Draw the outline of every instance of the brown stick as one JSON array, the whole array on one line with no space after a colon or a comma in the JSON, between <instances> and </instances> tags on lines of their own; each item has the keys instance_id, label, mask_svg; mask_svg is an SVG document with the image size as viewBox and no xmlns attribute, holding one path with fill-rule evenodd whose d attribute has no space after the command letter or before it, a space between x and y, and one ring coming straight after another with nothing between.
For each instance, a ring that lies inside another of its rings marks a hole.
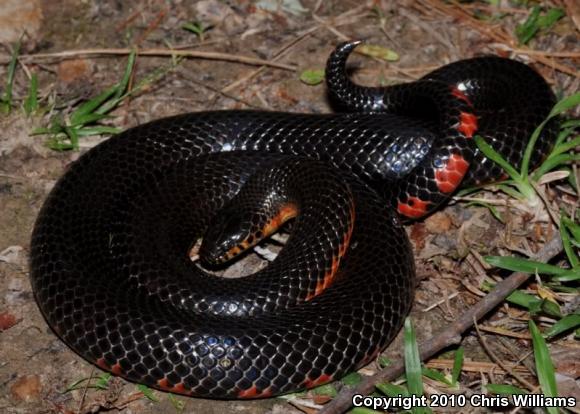
<instances>
[{"instance_id":1,"label":"brown stick","mask_svg":"<svg viewBox=\"0 0 580 414\"><path fill-rule=\"evenodd\" d=\"M524 273L516 272L497 284L493 290L465 313L454 323L445 328L432 338L424 342L419 348L420 356L422 361L426 360L448 346L460 343L464 332L473 326L474 322L478 320L504 301L511 292L527 281L530 275ZM386 381L392 381L404 373L404 361L401 360L371 376L366 378L354 389L344 389L329 403L320 410L318 414L341 414L351 407L352 397L356 394L369 394L374 390L375 384ZM559 234L547 244L531 259L546 262L561 252L563 248Z\"/></svg>"},{"instance_id":2,"label":"brown stick","mask_svg":"<svg viewBox=\"0 0 580 414\"><path fill-rule=\"evenodd\" d=\"M297 70L296 66L246 56L215 52L187 50L153 48L147 49L137 50L139 56L180 56L198 58L202 59L227 61L257 66L266 66L293 71ZM72 50L52 53L32 54L19 55L19 59L27 61L33 61L41 59L70 59L85 56L128 55L133 50L129 48L101 48L99 49L88 49ZM0 56L0 64L4 64L9 62L11 58L4 56Z\"/></svg>"}]
</instances>

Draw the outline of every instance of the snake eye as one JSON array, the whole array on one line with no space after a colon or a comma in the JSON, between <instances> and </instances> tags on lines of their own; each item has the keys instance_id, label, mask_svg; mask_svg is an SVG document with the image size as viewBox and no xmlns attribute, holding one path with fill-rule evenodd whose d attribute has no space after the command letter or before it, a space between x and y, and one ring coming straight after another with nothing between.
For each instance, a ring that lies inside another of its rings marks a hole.
<instances>
[{"instance_id":1,"label":"snake eye","mask_svg":"<svg viewBox=\"0 0 580 414\"><path fill-rule=\"evenodd\" d=\"M228 209L220 211L210 224L204 236L200 250L200 256L202 260L211 265L215 265L223 263L237 256L246 249L243 248L244 242L251 233L249 230L249 221L244 218L239 212Z\"/></svg>"}]
</instances>

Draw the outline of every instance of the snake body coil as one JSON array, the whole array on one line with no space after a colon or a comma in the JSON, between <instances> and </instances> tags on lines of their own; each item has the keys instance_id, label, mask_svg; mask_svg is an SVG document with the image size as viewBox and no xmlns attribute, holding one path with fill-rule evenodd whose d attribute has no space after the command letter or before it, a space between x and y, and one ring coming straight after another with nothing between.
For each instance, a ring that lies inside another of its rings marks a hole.
<instances>
[{"instance_id":1,"label":"snake body coil","mask_svg":"<svg viewBox=\"0 0 580 414\"><path fill-rule=\"evenodd\" d=\"M518 166L530 133L547 115L555 100L543 78L522 63L500 58L476 58L447 65L416 82L384 88L365 88L352 84L345 75L346 58L357 43L339 45L328 61L327 78L331 94L348 112L319 115L250 111L222 111L193 113L162 119L131 129L95 147L75 162L53 189L41 211L33 233L31 251L31 279L36 299L51 327L74 351L105 369L133 381L169 391L202 397L231 398L266 397L329 382L372 360L396 335L412 303L414 268L410 246L394 210L409 218L423 216L450 195L462 182L477 183L499 178L501 172L477 152L470 137L480 133L511 163ZM252 179L258 193L269 194L270 186L279 186L298 215L286 247L268 267L252 275L236 279L217 278L190 261L187 254L193 242L203 235L216 214ZM532 160L539 160L549 147L556 126L548 125L537 146Z\"/></svg>"}]
</instances>

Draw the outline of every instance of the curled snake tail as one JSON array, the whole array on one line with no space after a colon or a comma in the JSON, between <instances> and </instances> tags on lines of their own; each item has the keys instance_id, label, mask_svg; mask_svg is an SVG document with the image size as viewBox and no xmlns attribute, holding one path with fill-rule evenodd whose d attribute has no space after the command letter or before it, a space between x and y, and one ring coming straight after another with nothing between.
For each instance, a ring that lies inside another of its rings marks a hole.
<instances>
[{"instance_id":1,"label":"curled snake tail","mask_svg":"<svg viewBox=\"0 0 580 414\"><path fill-rule=\"evenodd\" d=\"M346 63L349 56L352 52L362 41L344 42L337 46L328 59L325 72L326 76L326 80L331 97L342 107L350 111L361 112L371 112L384 110L383 98L384 94L384 88L376 87L366 87L355 84L347 75L346 68Z\"/></svg>"}]
</instances>

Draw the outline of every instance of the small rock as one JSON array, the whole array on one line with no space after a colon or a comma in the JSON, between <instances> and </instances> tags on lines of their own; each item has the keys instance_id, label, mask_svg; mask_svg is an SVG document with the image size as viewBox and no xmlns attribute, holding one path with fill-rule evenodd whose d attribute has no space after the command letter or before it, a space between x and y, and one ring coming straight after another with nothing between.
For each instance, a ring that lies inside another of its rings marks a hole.
<instances>
[{"instance_id":1,"label":"small rock","mask_svg":"<svg viewBox=\"0 0 580 414\"><path fill-rule=\"evenodd\" d=\"M20 254L24 247L15 245L14 246L10 246L0 252L0 262L3 262L11 264L18 264L21 262L20 258Z\"/></svg>"},{"instance_id":2,"label":"small rock","mask_svg":"<svg viewBox=\"0 0 580 414\"><path fill-rule=\"evenodd\" d=\"M28 401L38 400L40 396L41 386L40 379L38 375L29 375L27 376L23 376L19 378L11 385L10 390L13 398L23 401Z\"/></svg>"},{"instance_id":3,"label":"small rock","mask_svg":"<svg viewBox=\"0 0 580 414\"><path fill-rule=\"evenodd\" d=\"M437 212L426 219L425 222L426 228L429 233L436 234L443 234L451 229L452 223L451 219L446 213L442 212Z\"/></svg>"},{"instance_id":4,"label":"small rock","mask_svg":"<svg viewBox=\"0 0 580 414\"><path fill-rule=\"evenodd\" d=\"M8 312L0 312L0 332L1 332L10 328L16 324L17 322L17 318L12 314Z\"/></svg>"},{"instance_id":5,"label":"small rock","mask_svg":"<svg viewBox=\"0 0 580 414\"><path fill-rule=\"evenodd\" d=\"M76 59L72 60L65 60L61 62L58 66L57 72L59 80L66 84L70 84L76 81L88 78L91 72L91 66L89 62L85 59Z\"/></svg>"}]
</instances>

